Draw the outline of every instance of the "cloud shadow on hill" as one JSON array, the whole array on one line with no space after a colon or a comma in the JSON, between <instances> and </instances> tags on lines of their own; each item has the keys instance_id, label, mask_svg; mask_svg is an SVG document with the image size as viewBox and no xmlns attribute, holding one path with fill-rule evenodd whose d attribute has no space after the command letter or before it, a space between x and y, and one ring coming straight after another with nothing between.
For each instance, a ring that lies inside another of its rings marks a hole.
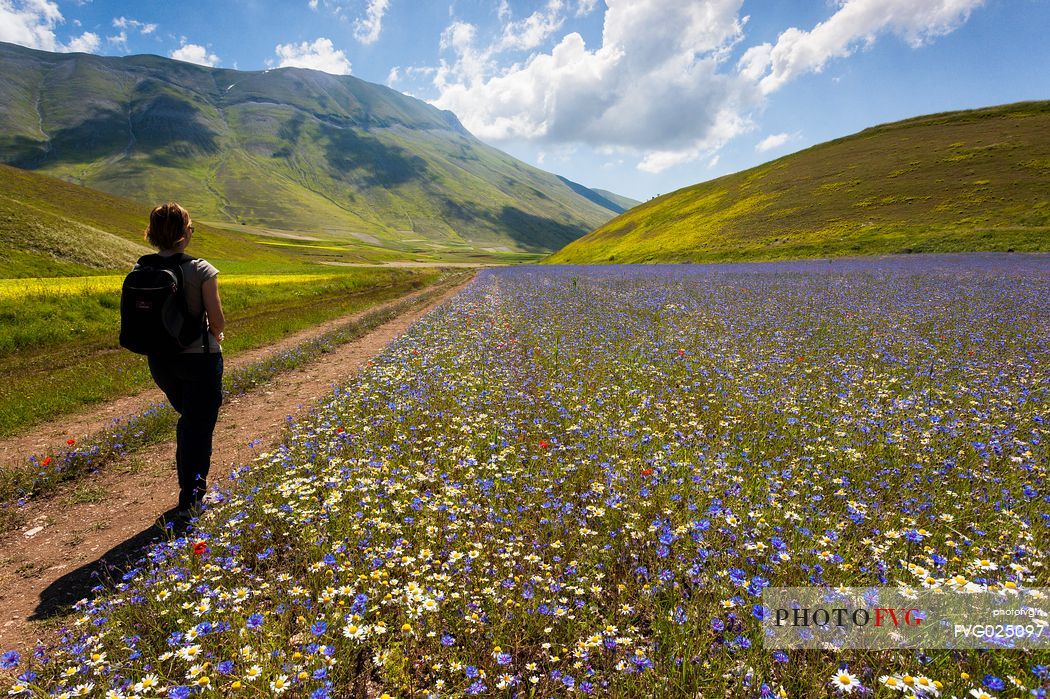
<instances>
[{"instance_id":1,"label":"cloud shadow on hill","mask_svg":"<svg viewBox=\"0 0 1050 699\"><path fill-rule=\"evenodd\" d=\"M163 93L135 103L130 115L125 111L109 108L94 108L76 123L50 131L48 140L35 140L20 136L10 139L3 150L14 155L8 158L9 163L22 168L33 169L51 163L86 163L131 153L145 153L155 165L168 166L177 165L181 159L217 152L219 148L217 134L201 119L201 111L191 102Z\"/></svg>"},{"instance_id":2,"label":"cloud shadow on hill","mask_svg":"<svg viewBox=\"0 0 1050 699\"><path fill-rule=\"evenodd\" d=\"M362 135L352 128L339 128L323 124L321 131L325 146L325 158L335 177L345 181L357 179L367 186L391 187L428 177L428 167L424 159L401 147L387 144L371 136Z\"/></svg>"},{"instance_id":3,"label":"cloud shadow on hill","mask_svg":"<svg viewBox=\"0 0 1050 699\"><path fill-rule=\"evenodd\" d=\"M461 203L446 198L442 206L444 216L455 229L457 224L474 226L480 221L486 223L486 227L496 233L509 236L523 248L532 252L547 252L557 250L587 233L589 229L584 226L567 224L545 217L532 214L514 206L506 205L497 210L488 210L470 202Z\"/></svg>"}]
</instances>

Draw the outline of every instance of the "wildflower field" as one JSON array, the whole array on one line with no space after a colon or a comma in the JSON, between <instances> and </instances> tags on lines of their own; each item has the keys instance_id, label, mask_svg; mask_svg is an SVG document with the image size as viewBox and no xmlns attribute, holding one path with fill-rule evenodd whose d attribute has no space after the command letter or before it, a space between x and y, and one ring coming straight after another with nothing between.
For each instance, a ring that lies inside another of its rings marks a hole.
<instances>
[{"instance_id":1,"label":"wildflower field","mask_svg":"<svg viewBox=\"0 0 1050 699\"><path fill-rule=\"evenodd\" d=\"M138 566L77 608L59 645L28 657L2 656L12 678L4 691L31 696L547 697L581 695L627 697L1046 696L1050 651L771 651L762 646L760 593L768 586L1048 587L1047 392L1050 370L1050 258L1010 256L951 256L762 265L519 268L483 271L466 291L425 318L291 432L284 447L244 466L190 531L154 548Z\"/></svg>"}]
</instances>

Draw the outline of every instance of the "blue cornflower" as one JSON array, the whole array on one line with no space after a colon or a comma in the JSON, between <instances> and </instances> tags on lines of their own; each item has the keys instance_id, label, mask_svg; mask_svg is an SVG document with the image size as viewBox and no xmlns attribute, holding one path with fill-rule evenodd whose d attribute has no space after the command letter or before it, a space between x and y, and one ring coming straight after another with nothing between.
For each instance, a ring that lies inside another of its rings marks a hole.
<instances>
[{"instance_id":1,"label":"blue cornflower","mask_svg":"<svg viewBox=\"0 0 1050 699\"><path fill-rule=\"evenodd\" d=\"M0 668L7 669L12 669L20 663L21 657L19 653L15 650L11 650L0 655Z\"/></svg>"},{"instance_id":2,"label":"blue cornflower","mask_svg":"<svg viewBox=\"0 0 1050 699\"><path fill-rule=\"evenodd\" d=\"M231 673L234 669L234 665L233 661L226 660L219 663L215 666L218 673L222 675L227 675Z\"/></svg>"},{"instance_id":3,"label":"blue cornflower","mask_svg":"<svg viewBox=\"0 0 1050 699\"><path fill-rule=\"evenodd\" d=\"M441 636L440 642L443 646L448 647L454 645L456 639L451 635L446 633Z\"/></svg>"},{"instance_id":4,"label":"blue cornflower","mask_svg":"<svg viewBox=\"0 0 1050 699\"><path fill-rule=\"evenodd\" d=\"M502 652L496 655L496 660L499 665L507 665L511 663L512 657L510 653Z\"/></svg>"},{"instance_id":5,"label":"blue cornflower","mask_svg":"<svg viewBox=\"0 0 1050 699\"><path fill-rule=\"evenodd\" d=\"M311 633L315 636L319 636L325 633L327 626L326 622L323 620L316 620L311 627Z\"/></svg>"},{"instance_id":6,"label":"blue cornflower","mask_svg":"<svg viewBox=\"0 0 1050 699\"><path fill-rule=\"evenodd\" d=\"M177 686L170 689L168 695L169 699L185 699L190 696L191 692L190 688L186 686Z\"/></svg>"},{"instance_id":7,"label":"blue cornflower","mask_svg":"<svg viewBox=\"0 0 1050 699\"><path fill-rule=\"evenodd\" d=\"M467 693L470 695L477 695L482 693L486 690L486 686L483 681L478 680L467 688Z\"/></svg>"},{"instance_id":8,"label":"blue cornflower","mask_svg":"<svg viewBox=\"0 0 1050 699\"><path fill-rule=\"evenodd\" d=\"M247 628L252 629L256 629L260 627L263 623L263 617L260 613L256 613L249 616L246 624Z\"/></svg>"},{"instance_id":9,"label":"blue cornflower","mask_svg":"<svg viewBox=\"0 0 1050 699\"><path fill-rule=\"evenodd\" d=\"M981 680L986 688L993 690L1001 690L1005 688L1005 682L1000 678L994 675L988 674Z\"/></svg>"}]
</instances>

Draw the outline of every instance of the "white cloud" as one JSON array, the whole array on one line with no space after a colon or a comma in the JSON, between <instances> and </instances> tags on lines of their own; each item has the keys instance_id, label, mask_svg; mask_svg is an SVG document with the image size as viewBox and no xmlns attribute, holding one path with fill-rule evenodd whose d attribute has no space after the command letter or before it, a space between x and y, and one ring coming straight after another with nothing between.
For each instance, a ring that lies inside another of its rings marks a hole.
<instances>
[{"instance_id":1,"label":"white cloud","mask_svg":"<svg viewBox=\"0 0 1050 699\"><path fill-rule=\"evenodd\" d=\"M741 15L743 0L607 0L601 46L588 47L578 32L564 34L549 51L539 48L561 29L568 13L589 13L598 0L551 0L527 18L512 22L507 5L500 5L501 32L484 41L475 25L454 19L441 36L442 59L432 82L439 93L433 104L454 111L468 128L484 140L526 139L554 143L581 143L637 157L640 170L654 173L717 152L726 142L753 128L749 115L763 105L767 95L800 73L818 71L834 56L846 56L883 34L894 34L915 47L957 28L983 0L835 0L833 15L808 32L792 28L782 33L776 43L751 46L734 66L729 60L734 48L742 41L748 17ZM513 52L533 52L525 57L507 57Z\"/></svg>"},{"instance_id":2,"label":"white cloud","mask_svg":"<svg viewBox=\"0 0 1050 699\"><path fill-rule=\"evenodd\" d=\"M201 45L190 43L184 41L180 48L171 52L170 57L174 59L204 66L213 67L217 66L221 60L217 55L208 52L207 48Z\"/></svg>"},{"instance_id":3,"label":"white cloud","mask_svg":"<svg viewBox=\"0 0 1050 699\"><path fill-rule=\"evenodd\" d=\"M0 0L0 41L12 43L32 48L50 51L75 51L90 52L96 50L101 42L97 34L87 32L72 38L65 45L56 38L55 28L65 21L58 6L50 0Z\"/></svg>"},{"instance_id":4,"label":"white cloud","mask_svg":"<svg viewBox=\"0 0 1050 699\"><path fill-rule=\"evenodd\" d=\"M413 83L418 80L427 80L433 77L437 69L431 66L394 66L389 72L386 81L387 86L393 87L394 83ZM404 93L404 89L398 88Z\"/></svg>"},{"instance_id":5,"label":"white cloud","mask_svg":"<svg viewBox=\"0 0 1050 699\"><path fill-rule=\"evenodd\" d=\"M147 23L122 16L112 20L112 26L123 30L130 29L136 29L143 35L148 35L153 33L159 26L155 23Z\"/></svg>"},{"instance_id":6,"label":"white cloud","mask_svg":"<svg viewBox=\"0 0 1050 699\"><path fill-rule=\"evenodd\" d=\"M640 153L640 169L657 172L707 153L749 127L744 113L759 99L755 90L744 81L718 71L729 48L742 37L739 0L608 0L601 46L591 51L577 32L565 35L549 53L538 53L504 70L494 66L497 52L523 46L523 41L509 47L505 32L493 46L478 47L475 26L455 21L443 35L442 47L455 55L453 63L443 63L434 80L440 94L434 104L454 111L475 134L488 139L540 139L557 143L584 143ZM550 3L545 7L547 26L560 4ZM544 26L538 19L531 26Z\"/></svg>"},{"instance_id":7,"label":"white cloud","mask_svg":"<svg viewBox=\"0 0 1050 699\"><path fill-rule=\"evenodd\" d=\"M97 34L90 32L86 32L72 39L66 44L66 50L73 52L94 53L100 46L101 42L100 38Z\"/></svg>"},{"instance_id":8,"label":"white cloud","mask_svg":"<svg viewBox=\"0 0 1050 699\"><path fill-rule=\"evenodd\" d=\"M563 5L562 0L549 0L546 6L542 9L534 12L524 19L516 22L505 22L500 40L492 50L498 52L509 50L530 50L539 46L563 25L565 19L562 15Z\"/></svg>"},{"instance_id":9,"label":"white cloud","mask_svg":"<svg viewBox=\"0 0 1050 699\"><path fill-rule=\"evenodd\" d=\"M598 0L577 0L577 8L575 14L578 17L582 17L590 14L596 7L598 3Z\"/></svg>"},{"instance_id":10,"label":"white cloud","mask_svg":"<svg viewBox=\"0 0 1050 699\"><path fill-rule=\"evenodd\" d=\"M810 72L820 72L830 59L847 57L860 48L872 45L880 34L890 33L902 38L915 48L932 39L949 33L966 21L973 10L983 4L984 0L841 0L838 11L809 31L791 27L780 34L775 44L761 44L747 49L740 62L740 73L749 79L757 80L763 93L771 93L795 77Z\"/></svg>"},{"instance_id":11,"label":"white cloud","mask_svg":"<svg viewBox=\"0 0 1050 699\"><path fill-rule=\"evenodd\" d=\"M109 36L107 38L107 42L126 51L128 49L127 42L127 34L126 30L121 30L117 35Z\"/></svg>"},{"instance_id":12,"label":"white cloud","mask_svg":"<svg viewBox=\"0 0 1050 699\"><path fill-rule=\"evenodd\" d=\"M342 50L337 50L330 39L322 37L312 42L303 42L299 44L283 44L275 47L279 67L297 67L317 70L333 74L344 75L351 73L351 64Z\"/></svg>"},{"instance_id":13,"label":"white cloud","mask_svg":"<svg viewBox=\"0 0 1050 699\"><path fill-rule=\"evenodd\" d=\"M389 0L369 0L364 18L359 18L354 21L354 37L363 44L373 44L378 40L382 29L382 20L389 6Z\"/></svg>"},{"instance_id":14,"label":"white cloud","mask_svg":"<svg viewBox=\"0 0 1050 699\"><path fill-rule=\"evenodd\" d=\"M788 142L792 138L791 134L785 133L778 133L769 135L760 141L755 147L755 151L762 153L778 148Z\"/></svg>"},{"instance_id":15,"label":"white cloud","mask_svg":"<svg viewBox=\"0 0 1050 699\"><path fill-rule=\"evenodd\" d=\"M318 0L309 0L308 5L311 10L317 10L318 8Z\"/></svg>"}]
</instances>

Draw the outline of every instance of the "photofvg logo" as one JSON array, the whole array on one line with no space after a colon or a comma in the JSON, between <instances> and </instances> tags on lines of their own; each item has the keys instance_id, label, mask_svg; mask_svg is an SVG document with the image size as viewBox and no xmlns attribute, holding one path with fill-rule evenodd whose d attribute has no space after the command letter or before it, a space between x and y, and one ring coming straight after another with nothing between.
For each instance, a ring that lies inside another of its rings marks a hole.
<instances>
[{"instance_id":1,"label":"photofvg logo","mask_svg":"<svg viewBox=\"0 0 1050 699\"><path fill-rule=\"evenodd\" d=\"M790 625L796 627L827 627L833 625L840 627L850 626L863 627L870 625L877 627L921 626L925 614L918 608L905 608L877 607L872 610L866 608L820 607L813 609L806 607L776 608L774 621L777 626Z\"/></svg>"},{"instance_id":2,"label":"photofvg logo","mask_svg":"<svg viewBox=\"0 0 1050 699\"><path fill-rule=\"evenodd\" d=\"M771 649L811 648L815 649L972 648L994 649L1029 648L1050 649L1050 596L1045 589L981 591L966 592L943 589L923 590L889 587L855 588L807 588L766 588L763 593L763 615L764 645Z\"/></svg>"}]
</instances>

